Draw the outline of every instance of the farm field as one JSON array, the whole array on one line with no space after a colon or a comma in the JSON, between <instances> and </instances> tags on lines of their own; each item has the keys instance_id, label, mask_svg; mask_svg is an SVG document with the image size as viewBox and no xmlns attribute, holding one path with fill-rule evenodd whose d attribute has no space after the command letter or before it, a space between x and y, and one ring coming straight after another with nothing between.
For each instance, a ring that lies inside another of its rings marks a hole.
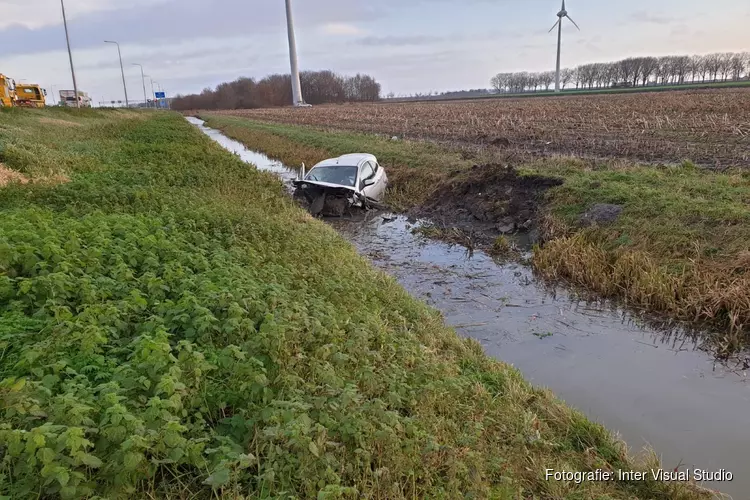
<instances>
[{"instance_id":1,"label":"farm field","mask_svg":"<svg viewBox=\"0 0 750 500\"><path fill-rule=\"evenodd\" d=\"M460 229L463 236L457 243L480 242L483 234L499 238L497 226L533 220L544 244L534 252L534 265L539 272L553 280L562 279L595 292L601 297L620 297L639 310L660 312L695 325L714 327L708 343L722 357L748 346L750 318L750 173L743 169L728 169L721 172L702 169L689 162L673 165L646 165L619 159L596 161L563 156L535 157L482 148L445 146L431 141L393 141L381 135L339 131L315 127L271 123L207 112L201 114L212 127L291 166L312 165L325 158L355 151L366 151L375 154L387 169L392 184L386 201L394 208L434 220L438 226ZM594 225L584 223L584 214L597 205L612 205L622 212L614 221Z\"/></svg>"},{"instance_id":2,"label":"farm field","mask_svg":"<svg viewBox=\"0 0 750 500\"><path fill-rule=\"evenodd\" d=\"M630 459L622 443L544 390L532 388L513 368L488 358L476 342L459 339L436 312L408 295L394 280L375 270L335 230L309 217L290 200L276 176L254 170L216 145L177 114L156 112L48 109L0 111L0 157L3 172L0 205L0 496L12 498L362 498L519 498L709 498L691 486L653 481L561 482L545 481L544 468L576 471L630 469L647 466Z\"/></svg>"},{"instance_id":3,"label":"farm field","mask_svg":"<svg viewBox=\"0 0 750 500\"><path fill-rule=\"evenodd\" d=\"M686 159L705 167L750 167L750 88L608 95L567 96L550 98L513 98L466 101L340 105L330 105L303 109L279 108L221 111L214 113L246 117L261 121L312 126L454 143L468 143L520 153L539 155L561 154L589 158L620 158L651 162L678 163Z\"/></svg>"},{"instance_id":4,"label":"farm field","mask_svg":"<svg viewBox=\"0 0 750 500\"><path fill-rule=\"evenodd\" d=\"M680 91L737 88L750 87L750 79L741 81L702 83L689 83L669 85L658 85L646 87L641 86L629 88L583 88L579 89L569 88L565 89L559 94L551 90L528 91L520 93L502 93L465 97L436 96L432 97L397 97L385 99L384 102L414 102L451 101L516 98L555 97L604 94L611 95L626 93L670 92Z\"/></svg>"}]
</instances>

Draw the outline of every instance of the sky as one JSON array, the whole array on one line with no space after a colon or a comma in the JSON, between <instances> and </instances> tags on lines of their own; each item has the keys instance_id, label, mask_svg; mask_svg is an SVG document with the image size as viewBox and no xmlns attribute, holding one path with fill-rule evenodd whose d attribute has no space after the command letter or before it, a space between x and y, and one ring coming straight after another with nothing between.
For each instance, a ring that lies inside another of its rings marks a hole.
<instances>
[{"instance_id":1,"label":"sky","mask_svg":"<svg viewBox=\"0 0 750 500\"><path fill-rule=\"evenodd\" d=\"M490 78L498 72L554 70L557 37L548 31L556 20L559 0L292 0L301 70L330 69L343 74L368 73L381 82L384 93L406 94L488 87ZM137 63L142 64L146 75L146 91L150 96L152 79L170 95L192 93L242 76L259 78L270 73L289 72L289 65L284 0L64 0L79 89L88 92L95 102L124 99L116 46L103 43L104 39L120 42L129 98L142 100L144 92ZM750 50L750 0L567 0L566 8L581 30L566 22L563 31L563 66L614 60L630 56L707 53ZM72 86L59 0L5 0L0 18L0 71L19 82L39 83L51 94Z\"/></svg>"}]
</instances>

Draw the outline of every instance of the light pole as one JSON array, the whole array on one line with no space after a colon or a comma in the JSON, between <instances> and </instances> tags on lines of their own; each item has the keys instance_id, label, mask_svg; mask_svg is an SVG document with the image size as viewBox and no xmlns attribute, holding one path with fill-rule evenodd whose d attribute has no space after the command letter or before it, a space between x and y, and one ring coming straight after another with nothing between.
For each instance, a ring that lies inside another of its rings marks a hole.
<instances>
[{"instance_id":1,"label":"light pole","mask_svg":"<svg viewBox=\"0 0 750 500\"><path fill-rule=\"evenodd\" d=\"M72 53L70 45L69 36L66 17L65 11L64 0L61 0L61 5L65 31L66 36L66 40L69 57L70 64L73 83L76 100L76 104L77 108L80 108L80 102L78 98L78 89L75 74L73 62Z\"/></svg>"},{"instance_id":2,"label":"light pole","mask_svg":"<svg viewBox=\"0 0 750 500\"><path fill-rule=\"evenodd\" d=\"M133 65L138 66L139 66L141 71L143 88L144 99L144 103L148 108L148 102L145 83L145 76L143 72L143 67L142 65L137 63L133 63Z\"/></svg>"},{"instance_id":3,"label":"light pole","mask_svg":"<svg viewBox=\"0 0 750 500\"><path fill-rule=\"evenodd\" d=\"M152 97L152 101L154 105L154 108L158 108L158 102L157 102L154 90L154 82L153 78L149 77L151 85Z\"/></svg>"},{"instance_id":4,"label":"light pole","mask_svg":"<svg viewBox=\"0 0 750 500\"><path fill-rule=\"evenodd\" d=\"M288 33L288 40L290 56L291 73L291 77L293 104L295 106L302 106L305 104L302 97L297 54L296 41L294 31L293 15L292 13L291 0L285 0L286 4L286 13Z\"/></svg>"},{"instance_id":5,"label":"light pole","mask_svg":"<svg viewBox=\"0 0 750 500\"><path fill-rule=\"evenodd\" d=\"M115 41L103 41L106 43L115 44L117 47L121 71L124 92L125 96L126 108L130 107L129 106L125 77L121 54L119 43Z\"/></svg>"}]
</instances>

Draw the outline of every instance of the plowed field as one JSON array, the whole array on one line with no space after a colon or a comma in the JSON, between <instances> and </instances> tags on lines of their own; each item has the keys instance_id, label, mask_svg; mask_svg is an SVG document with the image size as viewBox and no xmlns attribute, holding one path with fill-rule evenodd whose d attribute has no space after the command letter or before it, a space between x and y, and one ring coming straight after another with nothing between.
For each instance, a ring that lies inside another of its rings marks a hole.
<instances>
[{"instance_id":1,"label":"plowed field","mask_svg":"<svg viewBox=\"0 0 750 500\"><path fill-rule=\"evenodd\" d=\"M360 104L319 106L305 109L281 108L220 111L215 113L248 117L255 120L394 135L401 137L478 144L536 154L566 154L591 158L624 158L650 162L677 162L688 160L707 167L750 167L750 89L712 90L630 94L494 99L470 101Z\"/></svg>"}]
</instances>

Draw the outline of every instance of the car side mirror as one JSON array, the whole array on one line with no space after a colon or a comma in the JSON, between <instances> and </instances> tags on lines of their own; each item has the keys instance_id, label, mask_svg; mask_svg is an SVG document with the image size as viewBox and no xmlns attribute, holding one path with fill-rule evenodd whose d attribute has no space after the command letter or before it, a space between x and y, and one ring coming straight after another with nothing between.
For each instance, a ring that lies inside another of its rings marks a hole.
<instances>
[{"instance_id":1,"label":"car side mirror","mask_svg":"<svg viewBox=\"0 0 750 500\"><path fill-rule=\"evenodd\" d=\"M363 183L366 187L374 185L376 183L375 179L365 179Z\"/></svg>"}]
</instances>

